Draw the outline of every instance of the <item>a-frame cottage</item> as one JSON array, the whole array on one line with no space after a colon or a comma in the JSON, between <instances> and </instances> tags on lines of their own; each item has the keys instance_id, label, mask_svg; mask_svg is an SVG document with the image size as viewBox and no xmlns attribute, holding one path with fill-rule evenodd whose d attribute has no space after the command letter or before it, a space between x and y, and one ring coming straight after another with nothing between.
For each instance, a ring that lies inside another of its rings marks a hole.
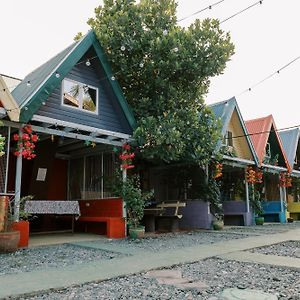
<instances>
[{"instance_id":1,"label":"a-frame cottage","mask_svg":"<svg viewBox=\"0 0 300 300\"><path fill-rule=\"evenodd\" d=\"M300 160L300 129L298 128L288 130L279 132L282 142L287 158L292 169L291 174L292 179L291 186L287 188L287 201L288 211L291 217L295 220L300 220Z\"/></svg>"},{"instance_id":2,"label":"a-frame cottage","mask_svg":"<svg viewBox=\"0 0 300 300\"><path fill-rule=\"evenodd\" d=\"M245 122L259 160L259 165L264 169L263 186L260 192L262 197L265 221L271 221L284 223L286 220L286 187L288 180L288 174L290 171L290 166L282 145L281 139L277 131L275 123L272 115L270 115L265 117L251 120Z\"/></svg>"},{"instance_id":3,"label":"a-frame cottage","mask_svg":"<svg viewBox=\"0 0 300 300\"><path fill-rule=\"evenodd\" d=\"M58 223L47 214L47 210L56 210L53 204L59 201L59 211L67 214L73 200L98 200L96 204L92 201L82 203L81 211L93 211L99 205L105 205L109 217L118 217L118 221L105 219L103 232L112 237L121 237L125 234L123 205L120 199L111 199L112 194L108 183L113 172L115 156L115 148L130 140L135 121L132 113L112 72L103 50L98 41L94 32L92 30L80 40L74 43L25 77L23 81L10 93L0 76L0 93L2 120L4 124L1 131L6 138L7 148L6 155L1 157L2 175L0 184L1 194L13 194L15 198L15 220L19 218L18 210L20 198L25 195L34 195L34 200L31 209L42 214L37 221L32 222L32 230L41 230L64 229L66 221ZM85 230L94 230L93 224L85 224ZM35 148L30 148L33 143Z\"/></svg>"},{"instance_id":4,"label":"a-frame cottage","mask_svg":"<svg viewBox=\"0 0 300 300\"><path fill-rule=\"evenodd\" d=\"M253 222L253 218L251 206L251 202L249 198L249 188L247 180L247 169L250 166L255 168L258 164L257 156L251 141L238 105L235 98L209 105L214 113L217 119L221 121L222 128L221 133L223 138L218 142L217 150L221 150L224 154L222 162L222 177L220 177L221 189L221 197L224 214L224 223L227 225L251 225Z\"/></svg>"}]
</instances>

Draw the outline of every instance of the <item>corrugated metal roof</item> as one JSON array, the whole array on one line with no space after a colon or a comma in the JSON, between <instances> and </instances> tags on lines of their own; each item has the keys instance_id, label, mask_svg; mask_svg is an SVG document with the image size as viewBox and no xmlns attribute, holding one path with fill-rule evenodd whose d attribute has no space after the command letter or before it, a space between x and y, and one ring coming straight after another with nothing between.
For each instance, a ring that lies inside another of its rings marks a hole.
<instances>
[{"instance_id":1,"label":"corrugated metal roof","mask_svg":"<svg viewBox=\"0 0 300 300\"><path fill-rule=\"evenodd\" d=\"M60 63L70 52L78 42L75 42L42 65L27 75L17 87L12 91L12 95L15 99L21 108L23 103L25 103L28 98L35 92L47 77L53 72L55 68L57 68ZM26 84L30 82L30 85Z\"/></svg>"},{"instance_id":2,"label":"corrugated metal roof","mask_svg":"<svg viewBox=\"0 0 300 300\"><path fill-rule=\"evenodd\" d=\"M295 161L298 144L300 136L300 129L298 128L293 129L284 131L283 131L279 133L282 143L284 149L288 160L291 167L293 167Z\"/></svg>"},{"instance_id":3,"label":"corrugated metal roof","mask_svg":"<svg viewBox=\"0 0 300 300\"><path fill-rule=\"evenodd\" d=\"M235 97L230 98L230 99L209 105L209 106L217 118L221 121L222 127L222 136L224 136L225 135L229 125L229 123L232 117L234 110L237 112L240 122L242 128L249 146L251 152L255 162L258 166L258 158L255 150L251 140L248 134L247 127L246 129L245 123L236 100ZM219 141L218 146L219 148L221 145L222 141Z\"/></svg>"},{"instance_id":4,"label":"corrugated metal roof","mask_svg":"<svg viewBox=\"0 0 300 300\"><path fill-rule=\"evenodd\" d=\"M237 105L236 99L234 97L227 100L209 105L209 107L210 107L217 118L220 119L222 126L222 135L224 136L228 127L232 114L234 110Z\"/></svg>"},{"instance_id":5,"label":"corrugated metal roof","mask_svg":"<svg viewBox=\"0 0 300 300\"><path fill-rule=\"evenodd\" d=\"M5 109L7 114L12 121L19 121L19 116L20 110L18 105L15 100L12 96L7 85L4 80L1 74L0 77L0 92L1 90L0 96L0 100L2 104Z\"/></svg>"},{"instance_id":6,"label":"corrugated metal roof","mask_svg":"<svg viewBox=\"0 0 300 300\"><path fill-rule=\"evenodd\" d=\"M278 142L279 147L282 153L287 168L290 172L290 166L287 158L282 144L281 139L277 131L276 125L272 115L268 115L268 116L251 120L246 121L245 123L259 160L259 164L262 165L265 155L265 151L272 126L273 126L275 135Z\"/></svg>"},{"instance_id":7,"label":"corrugated metal roof","mask_svg":"<svg viewBox=\"0 0 300 300\"><path fill-rule=\"evenodd\" d=\"M30 121L35 112L39 109L43 102L47 101L50 94L60 83L69 72L91 47L93 47L105 73L108 84L111 88L132 129L137 125L132 111L127 102L117 81L112 78L112 71L110 65L94 31L90 31L79 41L73 43L64 50L25 77L23 81L13 90L12 94L21 109L19 120L25 123Z\"/></svg>"}]
</instances>

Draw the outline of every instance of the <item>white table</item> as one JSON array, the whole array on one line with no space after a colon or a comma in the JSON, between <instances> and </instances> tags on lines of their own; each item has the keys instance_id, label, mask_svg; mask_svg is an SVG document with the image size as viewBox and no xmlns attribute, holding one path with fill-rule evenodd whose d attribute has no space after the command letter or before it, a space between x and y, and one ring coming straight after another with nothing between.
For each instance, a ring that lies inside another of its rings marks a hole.
<instances>
[{"instance_id":1,"label":"white table","mask_svg":"<svg viewBox=\"0 0 300 300\"><path fill-rule=\"evenodd\" d=\"M25 202L25 206L24 208L25 212L32 214L44 214L67 215L72 215L72 232L74 232L74 217L78 218L80 215L79 201L55 200L31 200Z\"/></svg>"}]
</instances>

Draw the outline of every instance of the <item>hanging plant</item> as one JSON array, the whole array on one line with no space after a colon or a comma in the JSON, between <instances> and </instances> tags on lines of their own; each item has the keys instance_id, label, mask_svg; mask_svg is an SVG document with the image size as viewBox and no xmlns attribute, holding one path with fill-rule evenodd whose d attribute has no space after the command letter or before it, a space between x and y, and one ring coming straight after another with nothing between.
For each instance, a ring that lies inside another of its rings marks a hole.
<instances>
[{"instance_id":1,"label":"hanging plant","mask_svg":"<svg viewBox=\"0 0 300 300\"><path fill-rule=\"evenodd\" d=\"M215 166L214 175L214 179L216 179L222 177L223 173L222 175L223 166L222 163L217 163Z\"/></svg>"},{"instance_id":2,"label":"hanging plant","mask_svg":"<svg viewBox=\"0 0 300 300\"><path fill-rule=\"evenodd\" d=\"M253 184L258 183L262 183L263 181L263 173L260 169L256 170L252 169L254 168L250 166L247 168L246 175L246 179L248 183Z\"/></svg>"},{"instance_id":3,"label":"hanging plant","mask_svg":"<svg viewBox=\"0 0 300 300\"><path fill-rule=\"evenodd\" d=\"M5 137L3 137L0 133L0 157L4 155L5 154L4 150L5 146Z\"/></svg>"},{"instance_id":4,"label":"hanging plant","mask_svg":"<svg viewBox=\"0 0 300 300\"><path fill-rule=\"evenodd\" d=\"M289 174L285 172L281 172L279 176L279 186L282 187L291 187L292 185L292 179L290 175L291 174Z\"/></svg>"},{"instance_id":5,"label":"hanging plant","mask_svg":"<svg viewBox=\"0 0 300 300\"><path fill-rule=\"evenodd\" d=\"M17 146L14 155L18 156L22 155L22 157L28 160L30 160L36 157L36 155L34 152L34 150L36 146L35 144L38 140L38 135L34 133L30 124L24 126L21 130L21 134L14 134L13 136L13 140L17 142Z\"/></svg>"},{"instance_id":6,"label":"hanging plant","mask_svg":"<svg viewBox=\"0 0 300 300\"><path fill-rule=\"evenodd\" d=\"M135 155L132 151L131 153L131 148L129 144L128 145L127 143L122 145L122 154L119 155L119 157L121 160L122 161L121 166L122 169L131 169L135 167L132 163L132 161L135 156Z\"/></svg>"},{"instance_id":7,"label":"hanging plant","mask_svg":"<svg viewBox=\"0 0 300 300\"><path fill-rule=\"evenodd\" d=\"M5 153L5 137L3 137L0 133L0 157L4 155ZM4 125L3 124L0 120L0 126Z\"/></svg>"}]
</instances>

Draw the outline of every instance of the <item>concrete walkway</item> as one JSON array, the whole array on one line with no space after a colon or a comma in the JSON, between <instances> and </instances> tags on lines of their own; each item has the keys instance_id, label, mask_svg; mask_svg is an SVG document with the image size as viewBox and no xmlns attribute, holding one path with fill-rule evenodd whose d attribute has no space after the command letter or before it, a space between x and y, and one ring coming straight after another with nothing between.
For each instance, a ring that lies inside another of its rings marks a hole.
<instances>
[{"instance_id":1,"label":"concrete walkway","mask_svg":"<svg viewBox=\"0 0 300 300\"><path fill-rule=\"evenodd\" d=\"M156 253L151 252L143 253L139 251L128 257L110 260L101 260L81 265L75 265L59 269L49 269L42 271L37 271L6 275L0 276L0 298L25 294L51 289L63 288L72 285L82 284L93 281L99 281L115 277L133 274L159 268L170 267L178 264L194 262L207 258L217 256L229 259L262 263L277 265L296 268L300 270L300 258L276 257L276 263L273 257L269 255L255 254L242 251L256 247L292 240L300 240L300 228L286 232L277 234L256 236L247 238L227 241L206 245L201 245ZM115 247L113 251L119 251Z\"/></svg>"}]
</instances>

